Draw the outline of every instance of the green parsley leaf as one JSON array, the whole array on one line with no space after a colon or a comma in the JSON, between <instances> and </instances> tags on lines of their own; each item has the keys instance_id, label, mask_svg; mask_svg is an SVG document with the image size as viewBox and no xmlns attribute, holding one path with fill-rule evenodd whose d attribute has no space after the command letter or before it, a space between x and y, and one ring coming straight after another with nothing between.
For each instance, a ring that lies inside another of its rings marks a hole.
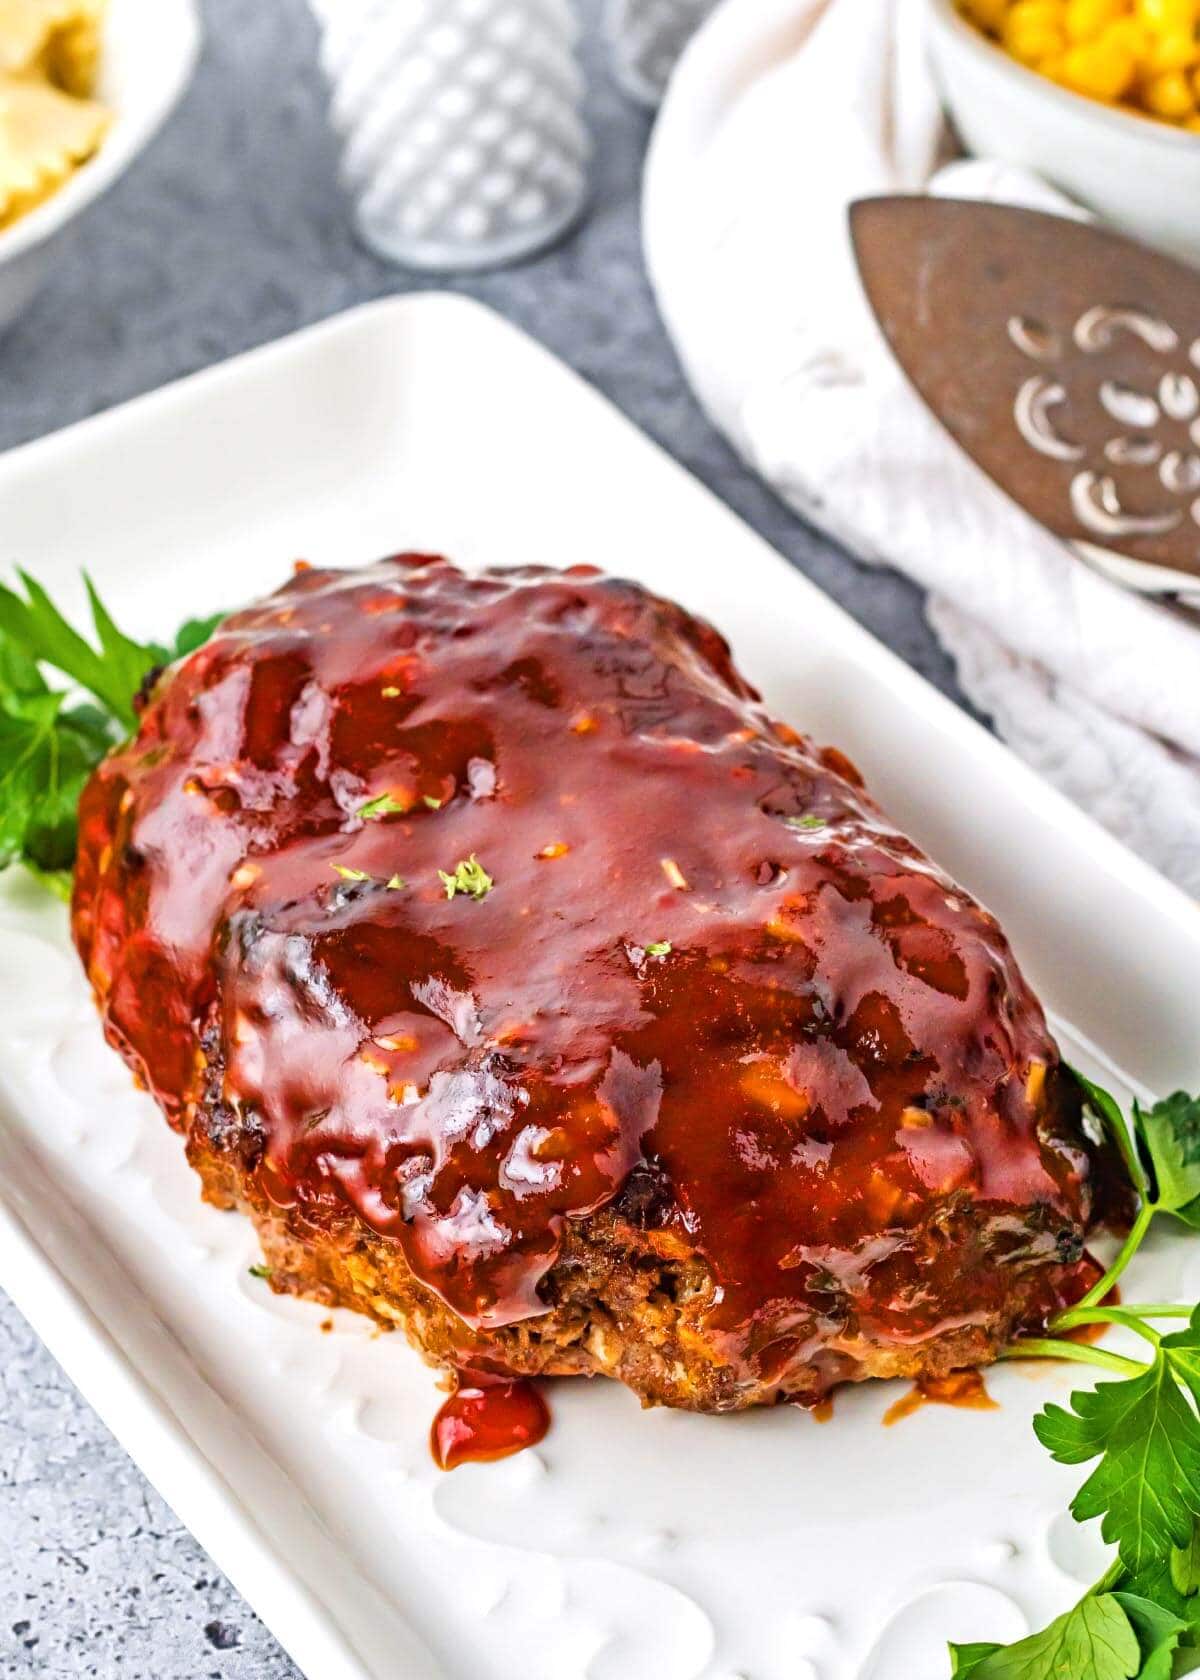
<instances>
[{"instance_id":1,"label":"green parsley leaf","mask_svg":"<svg viewBox=\"0 0 1200 1680\"><path fill-rule=\"evenodd\" d=\"M0 632L0 692L10 692L28 695L47 692L48 686L41 674L35 661L8 637Z\"/></svg>"},{"instance_id":2,"label":"green parsley leaf","mask_svg":"<svg viewBox=\"0 0 1200 1680\"><path fill-rule=\"evenodd\" d=\"M452 874L439 870L438 875L445 889L447 898L452 900L457 893L469 894L479 902L493 889L494 883L473 853L468 860L459 861Z\"/></svg>"},{"instance_id":3,"label":"green parsley leaf","mask_svg":"<svg viewBox=\"0 0 1200 1680\"><path fill-rule=\"evenodd\" d=\"M825 818L812 814L801 816L790 816L784 819L785 826L798 830L816 830L827 826Z\"/></svg>"},{"instance_id":4,"label":"green parsley leaf","mask_svg":"<svg viewBox=\"0 0 1200 1680\"><path fill-rule=\"evenodd\" d=\"M94 766L115 742L103 718L90 707L64 709L64 695L45 691L26 695L0 692L0 869L16 861L28 861L40 876L52 877L72 865L75 850L76 810L80 793Z\"/></svg>"},{"instance_id":5,"label":"green parsley leaf","mask_svg":"<svg viewBox=\"0 0 1200 1680\"><path fill-rule=\"evenodd\" d=\"M1176 1651L1189 1629L1187 1623L1170 1610L1140 1595L1125 1590L1090 1596L1046 1630L1006 1648L992 1644L951 1645L952 1680L1091 1680L1098 1676L1137 1674L1137 1680L1171 1680ZM1137 1646L1137 1667L1126 1666L1134 1659L1125 1629L1131 1629ZM1124 1628L1116 1611L1124 1613Z\"/></svg>"},{"instance_id":6,"label":"green parsley leaf","mask_svg":"<svg viewBox=\"0 0 1200 1680\"><path fill-rule=\"evenodd\" d=\"M335 863L329 865L333 871L345 880L356 882L368 881L372 878L367 872L351 867Z\"/></svg>"},{"instance_id":7,"label":"green parsley leaf","mask_svg":"<svg viewBox=\"0 0 1200 1680\"><path fill-rule=\"evenodd\" d=\"M392 814L403 814L407 807L396 801L391 794L385 793L367 802L357 809L356 815L365 821L373 821Z\"/></svg>"},{"instance_id":8,"label":"green parsley leaf","mask_svg":"<svg viewBox=\"0 0 1200 1680\"><path fill-rule=\"evenodd\" d=\"M1160 1345L1160 1356L1168 1362L1175 1377L1189 1389L1194 1400L1200 1405L1200 1304L1193 1311L1186 1329L1163 1336ZM1200 1507L1196 1507L1197 1515L1200 1516Z\"/></svg>"},{"instance_id":9,"label":"green parsley leaf","mask_svg":"<svg viewBox=\"0 0 1200 1680\"><path fill-rule=\"evenodd\" d=\"M140 648L117 630L90 582L86 580L101 649L98 653L64 618L40 584L23 572L19 572L28 600L0 585L0 631L28 657L40 664L49 664L88 691L128 730L136 723L132 700L146 672L157 662L157 649Z\"/></svg>"},{"instance_id":10,"label":"green parsley leaf","mask_svg":"<svg viewBox=\"0 0 1200 1680\"><path fill-rule=\"evenodd\" d=\"M61 786L56 742L58 717L63 697L48 692L29 696L11 695L0 696L0 863L9 864L23 855L26 834L36 819L43 788L55 816L61 800Z\"/></svg>"},{"instance_id":11,"label":"green parsley leaf","mask_svg":"<svg viewBox=\"0 0 1200 1680\"><path fill-rule=\"evenodd\" d=\"M249 1275L258 1279L268 1279L272 1276L271 1268L259 1262L248 1267Z\"/></svg>"},{"instance_id":12,"label":"green parsley leaf","mask_svg":"<svg viewBox=\"0 0 1200 1680\"><path fill-rule=\"evenodd\" d=\"M1178 1091L1144 1111L1134 1103L1134 1130L1152 1172L1156 1191L1155 1200L1158 1208L1175 1216L1195 1229L1200 1229L1200 1097L1189 1097L1184 1091Z\"/></svg>"},{"instance_id":13,"label":"green parsley leaf","mask_svg":"<svg viewBox=\"0 0 1200 1680\"><path fill-rule=\"evenodd\" d=\"M987 1657L1004 1648L997 1643L980 1643L958 1644L951 1642L949 1646L952 1667L951 1672L951 1680L965 1680L980 1664Z\"/></svg>"},{"instance_id":14,"label":"green parsley leaf","mask_svg":"<svg viewBox=\"0 0 1200 1680\"><path fill-rule=\"evenodd\" d=\"M1174 1590L1184 1599L1194 1597L1200 1590L1200 1523L1194 1522L1191 1539L1186 1546L1173 1548L1169 1561L1169 1577Z\"/></svg>"},{"instance_id":15,"label":"green parsley leaf","mask_svg":"<svg viewBox=\"0 0 1200 1680\"><path fill-rule=\"evenodd\" d=\"M1139 1680L1171 1680L1175 1655L1182 1637L1190 1632L1186 1622L1162 1606L1135 1594L1120 1589L1110 1595L1124 1611L1137 1637L1142 1663L1138 1673Z\"/></svg>"},{"instance_id":16,"label":"green parsley leaf","mask_svg":"<svg viewBox=\"0 0 1200 1680\"><path fill-rule=\"evenodd\" d=\"M84 580L96 632L100 644L105 676L103 691L87 684L101 701L108 704L114 714L132 728L136 722L133 700L148 673L166 661L166 651L157 644L143 645L133 641L117 628L90 579L85 572ZM26 590L32 595L34 587L33 580L25 577ZM56 611L43 592L42 598L50 611Z\"/></svg>"},{"instance_id":17,"label":"green parsley leaf","mask_svg":"<svg viewBox=\"0 0 1200 1680\"><path fill-rule=\"evenodd\" d=\"M209 641L218 627L228 615L223 611L201 619L189 619L182 624L176 633L173 646L167 657L172 660L185 657Z\"/></svg>"},{"instance_id":18,"label":"green parsley leaf","mask_svg":"<svg viewBox=\"0 0 1200 1680\"><path fill-rule=\"evenodd\" d=\"M1122 1578L1118 1591L1120 1597L1135 1596L1146 1601L1182 1625L1185 1630L1179 1636L1180 1648L1175 1658L1174 1667L1164 1670L1174 1680L1200 1666L1200 1650L1195 1649L1200 1639L1200 1597L1181 1595L1171 1582L1169 1561L1163 1560L1153 1569L1133 1578ZM1148 1672L1156 1680L1160 1670L1152 1668ZM1138 1680L1146 1680L1143 1674Z\"/></svg>"},{"instance_id":19,"label":"green parsley leaf","mask_svg":"<svg viewBox=\"0 0 1200 1680\"><path fill-rule=\"evenodd\" d=\"M1110 1138L1117 1148L1136 1191L1144 1198L1149 1188L1147 1178L1119 1105L1111 1094L1072 1067L1069 1070L1083 1091L1086 1106L1100 1119Z\"/></svg>"},{"instance_id":20,"label":"green parsley leaf","mask_svg":"<svg viewBox=\"0 0 1200 1680\"><path fill-rule=\"evenodd\" d=\"M954 1680L1055 1680L1133 1680L1142 1668L1142 1651L1130 1617L1114 1593L1083 1598L1074 1608L1042 1630L1008 1646L968 1645L951 1646Z\"/></svg>"},{"instance_id":21,"label":"green parsley leaf","mask_svg":"<svg viewBox=\"0 0 1200 1680\"><path fill-rule=\"evenodd\" d=\"M78 800L92 769L135 726L134 697L150 670L173 657L165 647L134 642L118 628L88 577L85 581L98 648L92 645L65 620L42 586L22 572L24 595L0 585L0 869L19 861L51 891L68 898L75 850ZM68 695L52 690L40 667L49 666L92 695L95 702L67 704ZM212 621L184 628L193 641Z\"/></svg>"},{"instance_id":22,"label":"green parsley leaf","mask_svg":"<svg viewBox=\"0 0 1200 1680\"><path fill-rule=\"evenodd\" d=\"M386 890L404 890L407 886L407 881L398 874L393 874L386 883Z\"/></svg>"},{"instance_id":23,"label":"green parsley leaf","mask_svg":"<svg viewBox=\"0 0 1200 1680\"><path fill-rule=\"evenodd\" d=\"M440 798L436 798L432 796L426 795L423 798L423 802L426 807L431 810L438 810L442 808L443 802Z\"/></svg>"},{"instance_id":24,"label":"green parsley leaf","mask_svg":"<svg viewBox=\"0 0 1200 1680\"><path fill-rule=\"evenodd\" d=\"M672 952L672 944L668 941L658 941L645 945L644 950L647 955L657 957L666 956Z\"/></svg>"},{"instance_id":25,"label":"green parsley leaf","mask_svg":"<svg viewBox=\"0 0 1200 1680\"><path fill-rule=\"evenodd\" d=\"M1200 1347L1195 1331L1189 1330L1178 1337L1186 1343L1176 1356L1168 1345L1178 1339L1166 1336L1152 1363L1138 1376L1071 1394L1071 1411L1051 1403L1033 1420L1036 1435L1058 1463L1080 1464L1100 1455L1100 1463L1072 1501L1071 1510L1078 1522L1101 1516L1103 1539L1118 1546L1122 1562L1134 1576L1191 1541L1194 1517L1200 1513L1200 1423L1181 1392L1175 1377L1184 1375L1185 1357Z\"/></svg>"}]
</instances>

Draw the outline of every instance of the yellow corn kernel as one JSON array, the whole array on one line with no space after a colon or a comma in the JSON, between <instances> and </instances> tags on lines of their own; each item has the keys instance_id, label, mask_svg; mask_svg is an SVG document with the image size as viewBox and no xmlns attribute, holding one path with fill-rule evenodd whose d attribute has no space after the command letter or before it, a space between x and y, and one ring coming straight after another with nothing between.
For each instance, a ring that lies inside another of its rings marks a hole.
<instances>
[{"instance_id":1,"label":"yellow corn kernel","mask_svg":"<svg viewBox=\"0 0 1200 1680\"><path fill-rule=\"evenodd\" d=\"M1141 69L1155 73L1188 68L1200 61L1200 47L1192 30L1169 30L1155 34L1148 42L1141 58Z\"/></svg>"},{"instance_id":2,"label":"yellow corn kernel","mask_svg":"<svg viewBox=\"0 0 1200 1680\"><path fill-rule=\"evenodd\" d=\"M1063 21L1067 37L1074 42L1093 40L1100 36L1107 26L1122 17L1127 11L1125 0L1067 0Z\"/></svg>"},{"instance_id":3,"label":"yellow corn kernel","mask_svg":"<svg viewBox=\"0 0 1200 1680\"><path fill-rule=\"evenodd\" d=\"M1109 102L1119 99L1133 83L1135 67L1132 55L1118 43L1102 41L1078 44L1068 51L1063 59L1062 76L1065 85L1082 94Z\"/></svg>"},{"instance_id":4,"label":"yellow corn kernel","mask_svg":"<svg viewBox=\"0 0 1200 1680\"><path fill-rule=\"evenodd\" d=\"M1187 77L1181 71L1175 70L1157 75L1145 84L1142 93L1143 101L1147 109L1162 117L1176 119L1187 117L1195 110L1196 102Z\"/></svg>"},{"instance_id":5,"label":"yellow corn kernel","mask_svg":"<svg viewBox=\"0 0 1200 1680\"><path fill-rule=\"evenodd\" d=\"M1046 61L1060 57L1067 43L1061 31L1036 24L1030 24L1010 31L1004 43L1010 55L1026 65L1040 68Z\"/></svg>"},{"instance_id":6,"label":"yellow corn kernel","mask_svg":"<svg viewBox=\"0 0 1200 1680\"><path fill-rule=\"evenodd\" d=\"M1143 21L1133 16L1124 16L1110 23L1103 32L1102 40L1120 46L1130 53L1139 68L1150 53L1151 35Z\"/></svg>"},{"instance_id":7,"label":"yellow corn kernel","mask_svg":"<svg viewBox=\"0 0 1200 1680\"><path fill-rule=\"evenodd\" d=\"M1063 0L1016 0L1008 6L1002 25L1002 35L1006 41L1013 31L1020 31L1036 26L1041 29L1053 29L1061 32L1063 27Z\"/></svg>"},{"instance_id":8,"label":"yellow corn kernel","mask_svg":"<svg viewBox=\"0 0 1200 1680\"><path fill-rule=\"evenodd\" d=\"M1009 13L1003 26L1002 42L1008 52L1023 63L1034 65L1043 59L1063 50L1066 45L1066 38L1061 23L1061 10L1040 0L1018 0Z\"/></svg>"},{"instance_id":9,"label":"yellow corn kernel","mask_svg":"<svg viewBox=\"0 0 1200 1680\"><path fill-rule=\"evenodd\" d=\"M1162 32L1179 30L1190 31L1197 21L1197 0L1135 0L1135 13L1153 30Z\"/></svg>"}]
</instances>

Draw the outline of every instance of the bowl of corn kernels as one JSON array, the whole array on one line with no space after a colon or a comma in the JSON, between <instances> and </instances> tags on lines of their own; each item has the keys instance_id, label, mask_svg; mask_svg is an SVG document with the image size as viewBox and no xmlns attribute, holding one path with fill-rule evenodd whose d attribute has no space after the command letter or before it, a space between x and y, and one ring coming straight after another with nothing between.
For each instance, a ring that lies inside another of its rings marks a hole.
<instances>
[{"instance_id":1,"label":"bowl of corn kernels","mask_svg":"<svg viewBox=\"0 0 1200 1680\"><path fill-rule=\"evenodd\" d=\"M927 0L931 59L946 108L968 152L1030 168L1125 232L1195 263L1200 263L1200 0Z\"/></svg>"}]
</instances>

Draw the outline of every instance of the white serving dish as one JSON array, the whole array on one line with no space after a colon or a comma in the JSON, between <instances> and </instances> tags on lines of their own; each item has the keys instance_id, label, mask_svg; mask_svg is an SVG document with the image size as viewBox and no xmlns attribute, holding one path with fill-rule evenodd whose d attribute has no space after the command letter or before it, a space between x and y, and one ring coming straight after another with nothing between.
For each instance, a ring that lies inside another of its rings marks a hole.
<instances>
[{"instance_id":1,"label":"white serving dish","mask_svg":"<svg viewBox=\"0 0 1200 1680\"><path fill-rule=\"evenodd\" d=\"M0 889L0 1280L101 1415L313 1680L946 1680L945 1639L1013 1638L1065 1607L1096 1574L1094 1542L1064 1510L1079 1474L1055 1466L1033 1440L1028 1420L1048 1396L1064 1397L1081 1378L1059 1367L1003 1368L987 1380L1002 1409L988 1414L929 1407L892 1431L879 1424L898 1387L872 1384L840 1396L830 1425L785 1408L732 1419L640 1411L629 1393L609 1383L554 1385L554 1430L535 1452L442 1476L424 1444L438 1396L433 1376L403 1344L345 1313L325 1336L321 1308L274 1297L247 1273L256 1245L244 1221L202 1206L178 1141L104 1045L67 939L63 909L11 871ZM550 355L476 305L436 294L374 304L0 458L5 551L80 611L82 565L134 633L165 632L183 615L235 604L281 580L295 557L348 565L406 545L443 549L467 563L596 561L670 593L719 623L773 710L850 751L892 813L1004 918L1031 977L1061 1018L1070 1054L1123 1089L1168 1090L1200 1074L1200 910L1085 818L879 644ZM1160 1237L1138 1264L1138 1288L1152 1298L1200 1294L1200 1245Z\"/></svg>"},{"instance_id":2,"label":"white serving dish","mask_svg":"<svg viewBox=\"0 0 1200 1680\"><path fill-rule=\"evenodd\" d=\"M952 0L927 0L930 55L944 103L969 152L1032 169L1126 233L1191 262L1200 262L1200 136L1074 93L1014 60L960 16Z\"/></svg>"},{"instance_id":3,"label":"white serving dish","mask_svg":"<svg viewBox=\"0 0 1200 1680\"><path fill-rule=\"evenodd\" d=\"M62 189L7 229L0 230L0 332L11 326L31 302L53 262L57 237L69 223L113 184L148 143L177 102L191 76L199 51L201 32L196 0L110 0L97 94L115 113L111 127L97 154L73 174Z\"/></svg>"}]
</instances>

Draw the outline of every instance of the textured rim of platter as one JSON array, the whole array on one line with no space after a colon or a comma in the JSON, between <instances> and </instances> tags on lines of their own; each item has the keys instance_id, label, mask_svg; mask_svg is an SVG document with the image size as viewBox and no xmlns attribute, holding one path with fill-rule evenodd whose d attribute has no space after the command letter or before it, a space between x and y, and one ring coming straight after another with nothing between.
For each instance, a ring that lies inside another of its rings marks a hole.
<instances>
[{"instance_id":1,"label":"textured rim of platter","mask_svg":"<svg viewBox=\"0 0 1200 1680\"><path fill-rule=\"evenodd\" d=\"M316 1335L321 1308L271 1297L244 1274L256 1251L247 1223L200 1206L176 1140L103 1047L67 946L62 912L10 877L0 888L0 1281L88 1400L312 1680L383 1680L384 1675L591 1680L851 1680L933 1680L943 1638L1012 1637L1070 1600L1075 1536L1056 1521L1075 1480L1040 1457L1026 1423L1042 1400L1079 1383L1056 1370L998 1373L999 1414L927 1411L886 1434L877 1425L895 1385L863 1385L825 1429L794 1413L714 1420L639 1411L615 1384L555 1385L556 1426L543 1451L438 1478L424 1457L434 1379L402 1345L339 1313L336 1335ZM1200 1029L1200 916L1196 906L1088 820L857 625L579 379L490 311L451 296L428 293L361 308L0 457L4 564L24 564L79 613L81 562L131 631L145 635L282 581L292 558L351 563L400 546L438 547L470 563L604 561L714 619L775 713L850 752L891 815L996 910L1076 1058L1130 1090L1164 1090L1195 1079ZM980 1465L979 1511L1005 1508L997 1533L951 1532L943 1563L896 1543L914 1523L931 1525L958 1463ZM1158 1289L1200 1293L1200 1273L1185 1241L1153 1244L1146 1265ZM843 1510L821 1481L843 1448L864 1479L860 1511ZM841 1546L872 1581L840 1564L820 1601L803 1593ZM791 1572L774 1581L761 1540Z\"/></svg>"}]
</instances>

